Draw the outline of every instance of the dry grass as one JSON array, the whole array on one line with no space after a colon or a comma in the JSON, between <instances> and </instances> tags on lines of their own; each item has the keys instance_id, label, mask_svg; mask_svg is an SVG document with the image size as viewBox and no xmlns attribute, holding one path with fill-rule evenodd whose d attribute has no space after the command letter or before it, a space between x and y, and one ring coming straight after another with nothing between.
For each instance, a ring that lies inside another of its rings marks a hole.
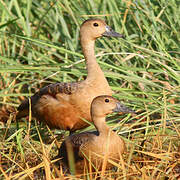
<instances>
[{"instance_id":1,"label":"dry grass","mask_svg":"<svg viewBox=\"0 0 180 180\"><path fill-rule=\"evenodd\" d=\"M81 22L89 17L100 17L106 19L107 23L117 31L125 35L126 39L99 39L96 44L97 59L107 78L110 85L115 92L114 96L122 101L127 105L138 112L138 116L122 115L110 117L108 123L125 141L127 149L119 163L112 162L116 168L106 172L105 168L100 172L82 174L82 179L147 179L173 179L180 179L180 66L179 41L180 19L179 2L175 0L163 0L155 1L143 0L139 1L97 0L64 1L41 0L37 1L13 0L15 1L0 1L0 95L0 103L2 110L0 114L1 123L0 128L0 179L75 179L75 177L64 173L62 167L56 167L56 162L57 149L68 132L60 131L51 131L44 125L38 123L30 116L20 122L16 123L13 112L23 99L31 95L40 88L48 84L59 81L66 82L81 80L87 75L84 69L83 58L79 43L79 26ZM91 126L85 130L91 130L95 127ZM5 107L9 108L7 112Z\"/></svg>"}]
</instances>

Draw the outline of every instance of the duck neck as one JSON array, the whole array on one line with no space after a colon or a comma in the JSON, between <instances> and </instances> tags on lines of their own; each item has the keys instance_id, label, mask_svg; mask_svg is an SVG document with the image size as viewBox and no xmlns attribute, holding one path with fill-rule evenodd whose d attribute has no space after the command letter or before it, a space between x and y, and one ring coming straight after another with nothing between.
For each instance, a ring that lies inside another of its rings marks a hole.
<instances>
[{"instance_id":1,"label":"duck neck","mask_svg":"<svg viewBox=\"0 0 180 180\"><path fill-rule=\"evenodd\" d=\"M96 79L97 81L97 78L105 79L104 75L101 69L96 60L94 49L95 44L95 40L90 40L86 38L81 38L81 44L84 55L86 61L86 65L88 74L87 76L87 80Z\"/></svg>"},{"instance_id":2,"label":"duck neck","mask_svg":"<svg viewBox=\"0 0 180 180\"><path fill-rule=\"evenodd\" d=\"M105 117L95 117L97 116L93 117L93 121L96 128L99 133L100 137L102 135L107 135L109 133L110 129L108 125L107 125L105 121Z\"/></svg>"}]
</instances>

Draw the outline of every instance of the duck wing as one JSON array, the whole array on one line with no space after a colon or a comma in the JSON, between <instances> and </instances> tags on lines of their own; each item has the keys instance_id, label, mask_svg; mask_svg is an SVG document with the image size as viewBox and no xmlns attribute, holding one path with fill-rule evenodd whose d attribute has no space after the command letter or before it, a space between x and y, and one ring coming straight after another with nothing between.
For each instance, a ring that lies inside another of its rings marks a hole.
<instances>
[{"instance_id":1,"label":"duck wing","mask_svg":"<svg viewBox=\"0 0 180 180\"><path fill-rule=\"evenodd\" d=\"M18 108L17 119L24 117L28 115L29 108L29 104L33 107L39 100L43 95L48 95L54 97L52 98L56 98L56 95L60 93L61 94L63 94L70 95L74 93L78 90L80 82L76 82L72 83L59 83L51 84L42 88L32 96L30 98L30 104L29 101L29 99L27 99L22 102Z\"/></svg>"},{"instance_id":2,"label":"duck wing","mask_svg":"<svg viewBox=\"0 0 180 180\"><path fill-rule=\"evenodd\" d=\"M67 164L68 164L68 153L73 153L75 163L81 160L83 160L82 153L80 153L80 150L81 146L92 140L94 137L99 135L97 131L92 131L94 132L85 132L78 134L74 134L70 136L64 141L63 142L59 150L59 156L62 157L63 162Z\"/></svg>"}]
</instances>

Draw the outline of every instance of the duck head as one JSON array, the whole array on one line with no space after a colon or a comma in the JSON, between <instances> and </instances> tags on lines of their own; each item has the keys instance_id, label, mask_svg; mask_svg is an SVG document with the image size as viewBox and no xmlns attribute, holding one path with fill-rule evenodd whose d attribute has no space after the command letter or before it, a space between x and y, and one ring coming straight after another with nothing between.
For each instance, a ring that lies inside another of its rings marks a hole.
<instances>
[{"instance_id":1,"label":"duck head","mask_svg":"<svg viewBox=\"0 0 180 180\"><path fill-rule=\"evenodd\" d=\"M84 37L90 40L95 40L95 39L103 36L110 37L123 37L123 35L116 32L110 27L105 23L106 22L100 19L89 19L85 21L84 21L82 25L81 24L80 32L80 36L83 37Z\"/></svg>"},{"instance_id":2,"label":"duck head","mask_svg":"<svg viewBox=\"0 0 180 180\"><path fill-rule=\"evenodd\" d=\"M108 114L115 112L132 113L134 114L136 112L134 111L122 104L116 99L111 96L103 95L101 96L99 96L93 99L91 106L91 112L92 116L99 117L104 117Z\"/></svg>"}]
</instances>

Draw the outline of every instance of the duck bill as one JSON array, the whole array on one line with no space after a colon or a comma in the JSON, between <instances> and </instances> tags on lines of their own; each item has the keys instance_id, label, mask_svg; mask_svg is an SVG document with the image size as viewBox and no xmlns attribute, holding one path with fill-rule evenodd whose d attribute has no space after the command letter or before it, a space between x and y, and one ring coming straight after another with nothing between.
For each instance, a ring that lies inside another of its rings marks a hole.
<instances>
[{"instance_id":1,"label":"duck bill","mask_svg":"<svg viewBox=\"0 0 180 180\"><path fill-rule=\"evenodd\" d=\"M119 102L118 103L117 101L116 106L113 110L113 112L117 112L130 113L134 114L137 113L133 110L127 107Z\"/></svg>"},{"instance_id":2,"label":"duck bill","mask_svg":"<svg viewBox=\"0 0 180 180\"><path fill-rule=\"evenodd\" d=\"M124 36L123 35L116 32L111 28L108 26L105 27L106 30L102 35L106 37L119 37L123 38Z\"/></svg>"}]
</instances>

